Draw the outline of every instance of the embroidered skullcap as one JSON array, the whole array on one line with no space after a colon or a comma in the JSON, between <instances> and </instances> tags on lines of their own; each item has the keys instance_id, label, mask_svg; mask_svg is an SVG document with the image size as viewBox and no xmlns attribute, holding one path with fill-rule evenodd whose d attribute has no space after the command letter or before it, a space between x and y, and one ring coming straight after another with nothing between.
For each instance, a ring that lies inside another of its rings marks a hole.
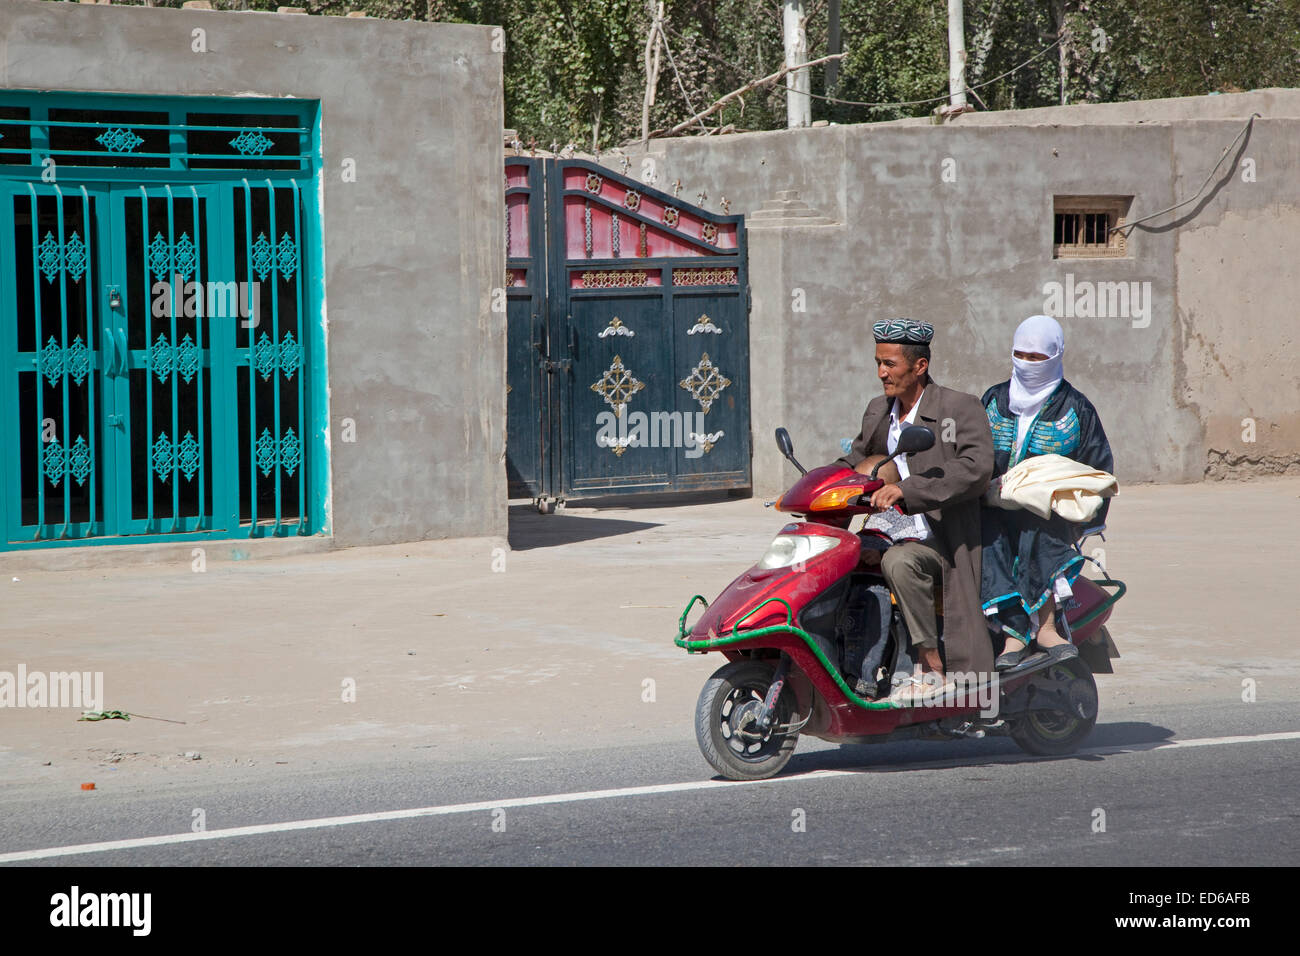
<instances>
[{"instance_id":1,"label":"embroidered skullcap","mask_svg":"<svg viewBox=\"0 0 1300 956\"><path fill-rule=\"evenodd\" d=\"M934 328L928 323L905 318L878 321L873 324L873 332L876 343L893 344L907 344L928 345L933 338Z\"/></svg>"}]
</instances>

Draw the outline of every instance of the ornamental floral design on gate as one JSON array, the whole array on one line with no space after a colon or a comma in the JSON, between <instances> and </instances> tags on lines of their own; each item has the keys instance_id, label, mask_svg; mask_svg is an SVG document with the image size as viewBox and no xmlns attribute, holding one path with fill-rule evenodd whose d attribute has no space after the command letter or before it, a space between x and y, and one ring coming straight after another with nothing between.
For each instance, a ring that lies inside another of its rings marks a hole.
<instances>
[{"instance_id":1,"label":"ornamental floral design on gate","mask_svg":"<svg viewBox=\"0 0 1300 956\"><path fill-rule=\"evenodd\" d=\"M625 325L619 317L615 316L611 320L607 327L598 333L597 337L601 338L605 338L609 336L620 336L635 337L635 331Z\"/></svg>"},{"instance_id":2,"label":"ornamental floral design on gate","mask_svg":"<svg viewBox=\"0 0 1300 956\"><path fill-rule=\"evenodd\" d=\"M698 445L702 446L705 454L709 453L720 438L726 434L722 429L712 433L690 433L690 439Z\"/></svg>"},{"instance_id":3,"label":"ornamental floral design on gate","mask_svg":"<svg viewBox=\"0 0 1300 956\"><path fill-rule=\"evenodd\" d=\"M52 284L60 273L66 273L77 283L88 268L88 247L75 230L65 243L61 243L48 230L43 240L37 245L35 250L39 269L44 275L47 282Z\"/></svg>"},{"instance_id":4,"label":"ornamental floral design on gate","mask_svg":"<svg viewBox=\"0 0 1300 956\"><path fill-rule=\"evenodd\" d=\"M620 356L615 355L610 366L598 381L590 386L591 390L600 394L613 409L616 415L621 417L628 403L635 394L645 387L645 384L633 376L624 366Z\"/></svg>"},{"instance_id":5,"label":"ornamental floral design on gate","mask_svg":"<svg viewBox=\"0 0 1300 956\"><path fill-rule=\"evenodd\" d=\"M687 334L692 335L700 333L722 334L722 330L719 326L715 325L707 314L702 314L693 326L688 329Z\"/></svg>"},{"instance_id":6,"label":"ornamental floral design on gate","mask_svg":"<svg viewBox=\"0 0 1300 956\"><path fill-rule=\"evenodd\" d=\"M679 382L680 387L687 390L699 402L704 413L708 412L712 404L718 397L720 392L732 384L731 380L722 375L720 371L711 361L707 353L703 353L699 362L688 377Z\"/></svg>"}]
</instances>

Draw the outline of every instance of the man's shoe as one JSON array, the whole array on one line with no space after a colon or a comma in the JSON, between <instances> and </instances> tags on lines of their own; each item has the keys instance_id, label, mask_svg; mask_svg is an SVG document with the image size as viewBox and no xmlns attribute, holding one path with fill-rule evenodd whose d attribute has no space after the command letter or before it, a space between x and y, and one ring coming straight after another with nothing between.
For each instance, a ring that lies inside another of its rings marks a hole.
<instances>
[{"instance_id":1,"label":"man's shoe","mask_svg":"<svg viewBox=\"0 0 1300 956\"><path fill-rule=\"evenodd\" d=\"M895 679L893 690L887 699L897 707L911 706L916 702L916 698L925 693L925 685L921 678L909 675L905 677Z\"/></svg>"},{"instance_id":2,"label":"man's shoe","mask_svg":"<svg viewBox=\"0 0 1300 956\"><path fill-rule=\"evenodd\" d=\"M952 706L955 702L955 694L958 689L955 680L945 674L938 674L931 672L925 676L930 679L924 681L924 690L918 693L916 703L928 706Z\"/></svg>"},{"instance_id":3,"label":"man's shoe","mask_svg":"<svg viewBox=\"0 0 1300 956\"><path fill-rule=\"evenodd\" d=\"M928 671L923 677L912 676L907 678L897 687L889 699L897 706L943 706L952 702L947 698L957 689L955 681L949 677Z\"/></svg>"},{"instance_id":4,"label":"man's shoe","mask_svg":"<svg viewBox=\"0 0 1300 956\"><path fill-rule=\"evenodd\" d=\"M874 701L878 699L879 695L879 681L869 681L859 678L853 688L853 693L865 700Z\"/></svg>"}]
</instances>

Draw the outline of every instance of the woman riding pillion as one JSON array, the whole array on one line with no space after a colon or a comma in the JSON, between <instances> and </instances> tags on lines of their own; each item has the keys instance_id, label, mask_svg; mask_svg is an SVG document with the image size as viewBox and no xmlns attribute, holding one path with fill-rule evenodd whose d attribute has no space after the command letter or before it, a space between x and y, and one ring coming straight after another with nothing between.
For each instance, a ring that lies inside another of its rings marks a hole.
<instances>
[{"instance_id":1,"label":"woman riding pillion","mask_svg":"<svg viewBox=\"0 0 1300 956\"><path fill-rule=\"evenodd\" d=\"M1005 635L1005 648L994 664L999 671L1014 667L1027 655L1031 641L1056 661L1077 656L1077 649L1056 630L1055 601L1067 599L1085 560L1074 547L1081 527L1052 512L1047 519L1025 509L1009 510L989 506L999 497L1003 477L1010 469L1035 456L1057 455L1102 472L1113 472L1113 457L1102 425L1092 402L1063 378L1063 332L1058 322L1041 314L1022 321L1013 338L1013 377L987 390L982 399L993 435L995 458L994 476L981 511L982 543L981 601L991 627ZM1090 524L1103 524L1108 504L1105 500Z\"/></svg>"}]
</instances>

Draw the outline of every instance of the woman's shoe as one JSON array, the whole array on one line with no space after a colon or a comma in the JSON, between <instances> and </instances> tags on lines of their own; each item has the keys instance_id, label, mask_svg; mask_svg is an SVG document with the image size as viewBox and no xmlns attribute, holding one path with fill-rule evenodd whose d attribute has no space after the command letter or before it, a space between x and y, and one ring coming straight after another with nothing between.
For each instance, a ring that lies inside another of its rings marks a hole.
<instances>
[{"instance_id":1,"label":"woman's shoe","mask_svg":"<svg viewBox=\"0 0 1300 956\"><path fill-rule=\"evenodd\" d=\"M1059 662L1079 657L1078 650L1074 644L1068 642L1039 649L1048 655L1052 662Z\"/></svg>"},{"instance_id":2,"label":"woman's shoe","mask_svg":"<svg viewBox=\"0 0 1300 956\"><path fill-rule=\"evenodd\" d=\"M1029 648L1028 644L1023 644L1017 649L1005 651L995 659L995 671L1003 671L1018 666L1029 653ZM1007 643L1019 643L1010 640Z\"/></svg>"}]
</instances>

